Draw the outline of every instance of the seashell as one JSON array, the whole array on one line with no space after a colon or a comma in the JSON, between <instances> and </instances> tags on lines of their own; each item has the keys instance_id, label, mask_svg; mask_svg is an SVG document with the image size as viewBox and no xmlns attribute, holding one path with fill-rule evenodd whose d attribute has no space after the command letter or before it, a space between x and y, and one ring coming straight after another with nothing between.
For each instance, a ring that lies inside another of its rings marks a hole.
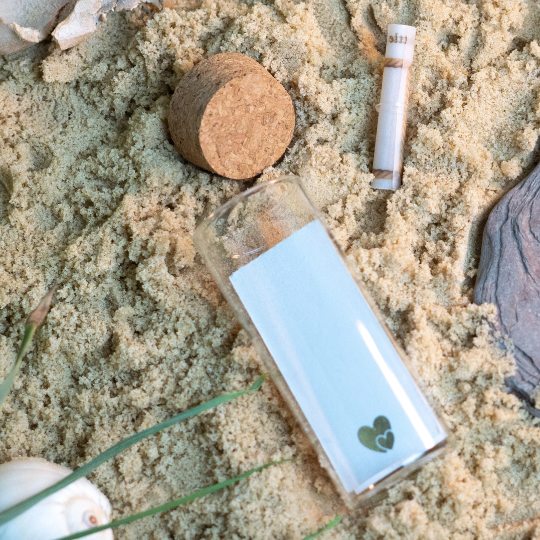
<instances>
[{"instance_id":1,"label":"seashell","mask_svg":"<svg viewBox=\"0 0 540 540\"><path fill-rule=\"evenodd\" d=\"M0 5L0 54L10 54L27 48L34 44L43 40L53 30L60 12L70 0L1 0Z\"/></svg>"},{"instance_id":2,"label":"seashell","mask_svg":"<svg viewBox=\"0 0 540 540\"><path fill-rule=\"evenodd\" d=\"M111 506L107 498L87 479L82 478L43 500L22 514L0 527L0 540L56 540L62 537L108 523L110 519ZM69 475L72 470L38 458L14 459L0 466L0 511L7 509L50 486ZM112 530L106 530L88 536L88 540L114 540Z\"/></svg>"},{"instance_id":3,"label":"seashell","mask_svg":"<svg viewBox=\"0 0 540 540\"><path fill-rule=\"evenodd\" d=\"M148 3L153 5L157 10L162 9L162 5L161 0L77 0L68 16L52 31L52 36L62 50L70 48L82 42L95 32L100 24L106 21L106 14L111 11L133 10L141 3Z\"/></svg>"},{"instance_id":4,"label":"seashell","mask_svg":"<svg viewBox=\"0 0 540 540\"><path fill-rule=\"evenodd\" d=\"M163 8L162 0L0 0L0 55L9 54L25 49L36 43L42 41L52 34L54 39L62 50L72 47L80 43L96 31L99 25L106 20L106 14L111 11L120 11L128 9L133 9L142 3L152 4L157 11Z\"/></svg>"}]
</instances>

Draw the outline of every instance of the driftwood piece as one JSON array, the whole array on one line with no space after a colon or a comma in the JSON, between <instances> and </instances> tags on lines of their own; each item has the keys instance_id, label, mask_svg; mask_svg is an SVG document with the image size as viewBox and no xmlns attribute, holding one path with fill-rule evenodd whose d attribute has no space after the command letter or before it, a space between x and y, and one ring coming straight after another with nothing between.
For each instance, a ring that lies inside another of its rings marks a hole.
<instances>
[{"instance_id":1,"label":"driftwood piece","mask_svg":"<svg viewBox=\"0 0 540 540\"><path fill-rule=\"evenodd\" d=\"M497 330L511 337L515 348L514 352L517 364L517 373L506 381L511 391L523 399L528 410L533 414L540 417L540 410L534 409L531 395L540 382L540 164L532 173L502 198L490 215L484 231L480 265L475 290L475 302L479 304L488 302L495 304L498 310Z\"/></svg>"}]
</instances>

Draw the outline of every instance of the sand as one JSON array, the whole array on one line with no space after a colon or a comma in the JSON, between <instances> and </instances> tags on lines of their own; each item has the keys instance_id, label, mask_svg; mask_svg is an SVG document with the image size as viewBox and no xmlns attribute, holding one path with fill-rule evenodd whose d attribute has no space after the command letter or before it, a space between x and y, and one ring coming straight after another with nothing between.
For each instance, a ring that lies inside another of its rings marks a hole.
<instances>
[{"instance_id":1,"label":"sand","mask_svg":"<svg viewBox=\"0 0 540 540\"><path fill-rule=\"evenodd\" d=\"M455 435L455 450L392 489L387 500L368 510L351 512L325 539L413 539L540 538L540 427L504 389L504 378L513 370L513 357L489 336L490 306L474 306L472 296L483 224L492 205L536 162L535 144L540 130L540 6L537 1L377 0L316 0L310 3L215 0L179 0L175 9L155 14L150 9L108 16L108 23L82 45L62 53L46 42L0 62L0 377L8 372L21 337L24 319L54 281L60 284L55 306L31 349L0 419L0 462L19 456L38 456L75 468L125 436L226 391L248 387L264 368L193 248L191 236L199 219L249 185L210 175L185 162L174 149L167 131L166 112L173 90L184 73L205 56L229 50L248 54L270 70L292 95L298 120L294 138L283 160L257 179L261 182L288 171L300 175L406 351L426 390ZM169 513L128 526L115 534L120 540L211 539L301 539L344 509L307 441L271 382L263 390L182 424L136 446L98 470L91 479L108 495L117 518L179 496L272 460L296 456L297 461L269 469L232 488ZM373 191L369 186L386 25L394 21L418 28L402 189L394 193Z\"/></svg>"}]
</instances>

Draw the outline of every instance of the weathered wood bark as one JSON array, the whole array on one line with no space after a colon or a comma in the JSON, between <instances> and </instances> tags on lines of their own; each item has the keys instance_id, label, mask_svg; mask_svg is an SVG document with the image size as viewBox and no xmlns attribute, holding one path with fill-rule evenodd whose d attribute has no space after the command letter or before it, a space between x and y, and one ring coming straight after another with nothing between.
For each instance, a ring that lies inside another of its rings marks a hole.
<instances>
[{"instance_id":1,"label":"weathered wood bark","mask_svg":"<svg viewBox=\"0 0 540 540\"><path fill-rule=\"evenodd\" d=\"M511 391L522 398L531 413L540 416L540 412L532 406L531 394L540 382L540 164L530 175L503 197L491 213L484 231L480 265L475 290L475 302L479 304L489 302L497 305L498 311L497 330L511 337L514 343L517 366L517 374L506 381Z\"/></svg>"}]
</instances>

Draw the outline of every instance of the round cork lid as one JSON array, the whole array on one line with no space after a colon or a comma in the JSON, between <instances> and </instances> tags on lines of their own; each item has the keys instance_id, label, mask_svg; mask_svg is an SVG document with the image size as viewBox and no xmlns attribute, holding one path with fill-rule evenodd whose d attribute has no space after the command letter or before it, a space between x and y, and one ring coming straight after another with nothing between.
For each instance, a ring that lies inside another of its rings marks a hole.
<instances>
[{"instance_id":1,"label":"round cork lid","mask_svg":"<svg viewBox=\"0 0 540 540\"><path fill-rule=\"evenodd\" d=\"M207 170L232 179L243 179L252 178L274 163L282 156L291 140L295 124L294 108L291 98L281 84L253 59L237 53L225 53L213 56L199 63L182 79L174 93L169 112L169 126L176 148L186 159Z\"/></svg>"}]
</instances>

